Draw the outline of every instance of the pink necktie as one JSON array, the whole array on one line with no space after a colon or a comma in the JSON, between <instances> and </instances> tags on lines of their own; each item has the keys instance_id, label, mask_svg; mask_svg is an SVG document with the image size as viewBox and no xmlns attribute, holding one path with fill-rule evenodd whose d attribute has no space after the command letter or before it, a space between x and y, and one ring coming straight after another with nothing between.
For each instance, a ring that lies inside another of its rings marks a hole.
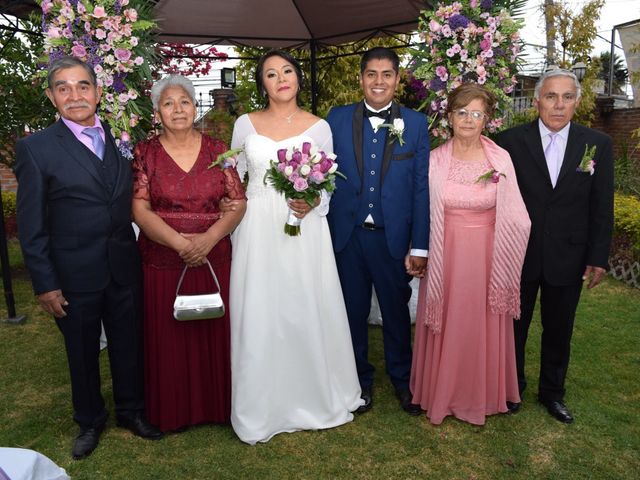
<instances>
[{"instance_id":1,"label":"pink necktie","mask_svg":"<svg viewBox=\"0 0 640 480\"><path fill-rule=\"evenodd\" d=\"M562 162L560 147L557 140L559 134L555 133L549 133L550 141L544 152L549 171L552 186L555 188L560 169Z\"/></svg>"}]
</instances>

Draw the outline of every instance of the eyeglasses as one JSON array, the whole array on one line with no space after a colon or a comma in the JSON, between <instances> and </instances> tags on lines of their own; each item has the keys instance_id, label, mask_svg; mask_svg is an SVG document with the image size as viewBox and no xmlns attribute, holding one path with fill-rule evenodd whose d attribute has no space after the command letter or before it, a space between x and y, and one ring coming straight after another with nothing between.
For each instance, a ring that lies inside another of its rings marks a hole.
<instances>
[{"instance_id":1,"label":"eyeglasses","mask_svg":"<svg viewBox=\"0 0 640 480\"><path fill-rule=\"evenodd\" d=\"M469 111L465 109L457 109L452 112L456 118L462 120L469 117L475 121L479 121L485 117L486 115L484 112L475 110L473 111Z\"/></svg>"}]
</instances>

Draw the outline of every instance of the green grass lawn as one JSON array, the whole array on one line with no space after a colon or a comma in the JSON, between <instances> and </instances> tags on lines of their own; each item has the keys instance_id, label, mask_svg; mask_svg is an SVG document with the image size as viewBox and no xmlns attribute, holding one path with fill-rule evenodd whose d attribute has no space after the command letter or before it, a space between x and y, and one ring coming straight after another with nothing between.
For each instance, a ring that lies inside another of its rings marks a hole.
<instances>
[{"instance_id":1,"label":"green grass lawn","mask_svg":"<svg viewBox=\"0 0 640 480\"><path fill-rule=\"evenodd\" d=\"M539 343L539 322L532 328L528 353L528 373L530 384L520 414L491 416L484 427L477 427L449 418L435 428L423 417L411 417L401 411L384 374L381 328L370 327L372 356L378 372L374 409L347 425L330 430L278 435L268 443L250 447L237 440L230 426L200 426L153 443L133 436L128 432L115 427L112 414L98 449L86 460L73 461L69 449L78 430L71 417L70 388L62 338L52 319L39 311L19 256L12 254L14 285L18 313L28 315L28 322L21 326L0 324L0 446L35 449L51 458L74 479L313 479L318 478L373 479L530 479L640 479L640 292L610 279L593 291L585 292L577 313L566 401L577 419L573 425L563 425L549 416L535 401ZM103 355L103 392L113 413L107 354Z\"/></svg>"}]
</instances>

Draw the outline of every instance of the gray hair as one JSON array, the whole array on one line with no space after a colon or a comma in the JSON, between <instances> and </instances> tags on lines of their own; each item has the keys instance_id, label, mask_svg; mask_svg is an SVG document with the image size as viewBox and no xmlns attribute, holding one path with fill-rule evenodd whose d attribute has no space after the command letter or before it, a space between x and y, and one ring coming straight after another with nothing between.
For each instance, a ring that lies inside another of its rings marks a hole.
<instances>
[{"instance_id":1,"label":"gray hair","mask_svg":"<svg viewBox=\"0 0 640 480\"><path fill-rule=\"evenodd\" d=\"M581 86L579 81L574 73L568 70L560 68L555 68L545 71L539 79L535 86L534 93L534 98L539 101L539 94L545 81L550 78L559 76L563 76L571 78L574 82L576 89L576 94L577 98L581 98Z\"/></svg>"},{"instance_id":2,"label":"gray hair","mask_svg":"<svg viewBox=\"0 0 640 480\"><path fill-rule=\"evenodd\" d=\"M61 70L63 70L80 66L86 71L93 86L97 86L97 79L96 74L91 66L76 57L70 56L63 56L52 61L48 67L47 82L49 88L53 88L53 81L55 74Z\"/></svg>"},{"instance_id":3,"label":"gray hair","mask_svg":"<svg viewBox=\"0 0 640 480\"><path fill-rule=\"evenodd\" d=\"M160 98L165 89L171 87L179 87L183 89L191 99L195 107L197 105L195 89L191 80L184 76L175 74L171 74L155 83L152 87L150 93L153 109L157 111L158 109Z\"/></svg>"}]
</instances>

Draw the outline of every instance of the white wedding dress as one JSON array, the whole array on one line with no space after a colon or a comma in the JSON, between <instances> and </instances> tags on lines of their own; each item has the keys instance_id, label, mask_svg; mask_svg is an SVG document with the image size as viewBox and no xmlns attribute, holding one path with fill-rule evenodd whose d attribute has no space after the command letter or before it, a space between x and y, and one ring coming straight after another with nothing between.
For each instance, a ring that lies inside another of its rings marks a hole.
<instances>
[{"instance_id":1,"label":"white wedding dress","mask_svg":"<svg viewBox=\"0 0 640 480\"><path fill-rule=\"evenodd\" d=\"M274 141L257 133L246 114L235 122L232 147L245 147L237 162L241 179L248 170L247 208L244 218L232 236L233 252L230 286L232 393L231 423L238 437L246 443L267 442L277 433L330 428L353 420L353 413L362 403L347 317L333 252L328 225L325 216L328 210L327 198L301 221L301 236L293 237L284 234L284 225L288 215L285 197L263 182L266 170L280 148L300 147L304 141L311 141L326 152L332 151L331 130L325 120L320 120L301 135L280 141Z\"/></svg>"}]
</instances>

